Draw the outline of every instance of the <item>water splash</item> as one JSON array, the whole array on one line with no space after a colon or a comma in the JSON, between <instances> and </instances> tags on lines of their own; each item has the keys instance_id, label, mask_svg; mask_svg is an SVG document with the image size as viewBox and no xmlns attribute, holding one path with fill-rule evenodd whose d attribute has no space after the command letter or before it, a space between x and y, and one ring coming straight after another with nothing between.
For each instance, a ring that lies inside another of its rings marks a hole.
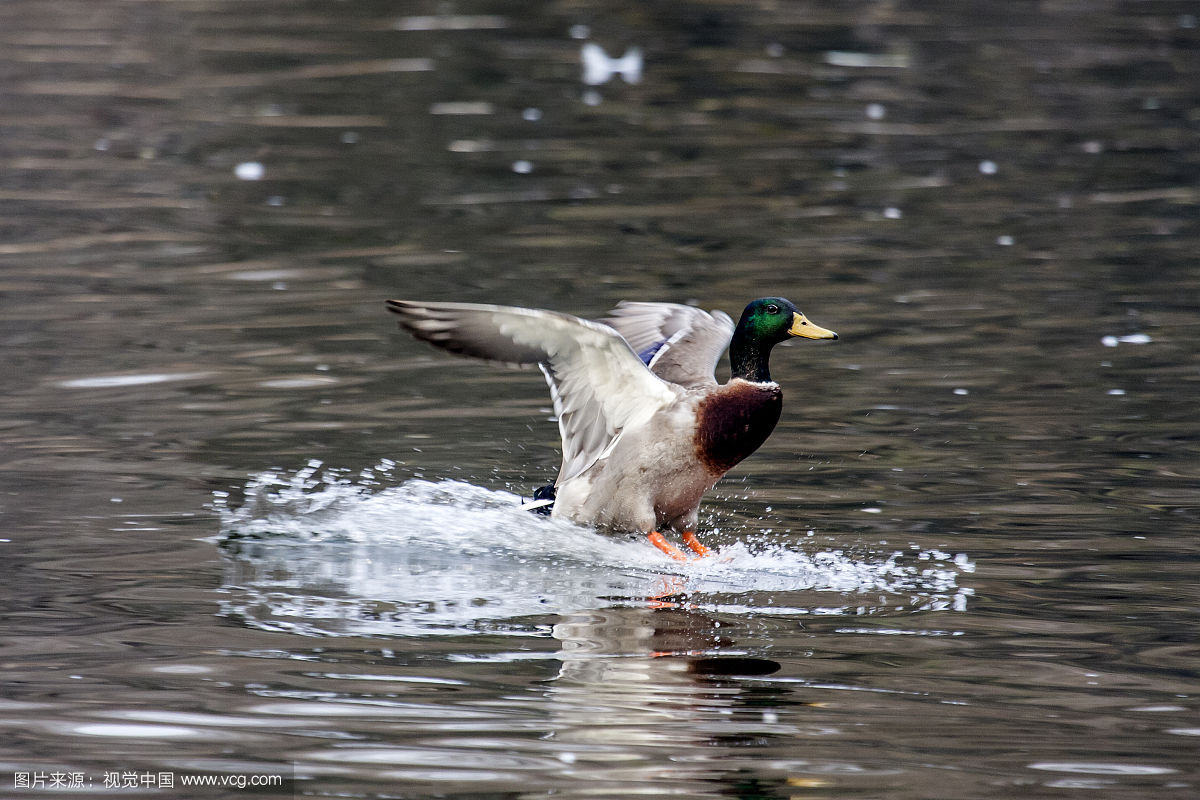
<instances>
[{"instance_id":1,"label":"water splash","mask_svg":"<svg viewBox=\"0 0 1200 800\"><path fill-rule=\"evenodd\" d=\"M622 56L616 57L609 56L600 45L588 42L581 47L580 56L584 68L583 81L586 85L597 86L606 83L616 75L620 75L627 84L636 84L640 82L643 68L643 58L641 49L637 47L629 47Z\"/></svg>"},{"instance_id":2,"label":"water splash","mask_svg":"<svg viewBox=\"0 0 1200 800\"><path fill-rule=\"evenodd\" d=\"M967 557L932 551L855 556L839 550L810 554L787 544L737 542L718 548L714 557L679 565L637 537L619 537L521 511L519 496L458 481L394 480L391 461L357 473L325 468L316 460L297 472L266 472L251 479L245 489L245 504L233 509L222 492L213 501L220 517L222 546L228 557L225 614L256 627L315 635L417 635L479 631L528 634L549 629L546 616L617 606L675 602L717 613L757 614L870 613L870 608L962 609L971 590L957 586L958 575L974 570Z\"/></svg>"}]
</instances>

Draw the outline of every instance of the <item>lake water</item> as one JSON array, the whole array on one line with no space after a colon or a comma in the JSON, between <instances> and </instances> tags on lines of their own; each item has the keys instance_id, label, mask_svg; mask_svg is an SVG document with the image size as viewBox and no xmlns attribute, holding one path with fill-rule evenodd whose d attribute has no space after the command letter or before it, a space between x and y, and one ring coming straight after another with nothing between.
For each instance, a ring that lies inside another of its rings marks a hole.
<instances>
[{"instance_id":1,"label":"lake water","mask_svg":"<svg viewBox=\"0 0 1200 800\"><path fill-rule=\"evenodd\" d=\"M1185 1L572 3L12 0L0 7L0 486L1 626L0 794L17 797L690 798L1188 798L1200 788L1200 20ZM689 302L733 312L760 295L785 295L841 340L777 348L772 371L785 390L784 417L770 442L721 482L702 508L702 535L717 557L680 566L642 543L532 516L516 506L558 469L557 433L541 376L454 359L409 339L383 309L387 297L535 305L597 318L622 299Z\"/></svg>"}]
</instances>

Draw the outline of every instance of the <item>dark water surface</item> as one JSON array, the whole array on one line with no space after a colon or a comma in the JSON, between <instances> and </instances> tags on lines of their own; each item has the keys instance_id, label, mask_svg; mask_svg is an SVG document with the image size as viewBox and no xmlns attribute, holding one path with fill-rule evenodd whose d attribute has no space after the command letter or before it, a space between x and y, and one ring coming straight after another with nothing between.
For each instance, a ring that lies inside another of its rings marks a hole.
<instances>
[{"instance_id":1,"label":"dark water surface","mask_svg":"<svg viewBox=\"0 0 1200 800\"><path fill-rule=\"evenodd\" d=\"M0 554L5 559L0 637L0 796L472 798L590 797L787 798L1186 798L1200 794L1200 21L1188 1L591 3L11 0L0 7ZM515 506L557 469L556 431L541 378L445 357L400 335L381 303L390 296L536 305L597 317L622 298L692 302L733 312L763 294L785 294L842 340L777 349L773 365L787 404L774 438L716 489L701 513L717 558L679 568L645 545L530 516ZM644 53L642 73L584 84L583 44ZM272 789L248 786L267 773L292 782ZM198 776L236 786L184 786Z\"/></svg>"}]
</instances>

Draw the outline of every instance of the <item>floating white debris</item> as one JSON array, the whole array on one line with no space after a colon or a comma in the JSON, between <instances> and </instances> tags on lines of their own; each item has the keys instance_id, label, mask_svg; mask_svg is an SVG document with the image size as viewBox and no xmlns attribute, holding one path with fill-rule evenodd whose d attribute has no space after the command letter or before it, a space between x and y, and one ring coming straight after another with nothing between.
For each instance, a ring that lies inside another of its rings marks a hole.
<instances>
[{"instance_id":1,"label":"floating white debris","mask_svg":"<svg viewBox=\"0 0 1200 800\"><path fill-rule=\"evenodd\" d=\"M965 388L957 388L952 391L956 395L964 396L969 394L969 390Z\"/></svg>"},{"instance_id":2,"label":"floating white debris","mask_svg":"<svg viewBox=\"0 0 1200 800\"><path fill-rule=\"evenodd\" d=\"M279 389L295 389L321 387L338 383L339 379L332 376L302 376L288 377L259 381L258 385L266 388Z\"/></svg>"},{"instance_id":3,"label":"floating white debris","mask_svg":"<svg viewBox=\"0 0 1200 800\"><path fill-rule=\"evenodd\" d=\"M513 171L519 174L530 174L533 170L533 165L530 161L524 160L518 160L512 164Z\"/></svg>"},{"instance_id":4,"label":"floating white debris","mask_svg":"<svg viewBox=\"0 0 1200 800\"><path fill-rule=\"evenodd\" d=\"M872 120L882 120L886 115L886 110L885 106L879 103L871 103L866 108L865 113L867 117Z\"/></svg>"},{"instance_id":5,"label":"floating white debris","mask_svg":"<svg viewBox=\"0 0 1200 800\"><path fill-rule=\"evenodd\" d=\"M486 140L454 140L446 148L451 152L469 153L484 152L495 149L494 143Z\"/></svg>"},{"instance_id":6,"label":"floating white debris","mask_svg":"<svg viewBox=\"0 0 1200 800\"><path fill-rule=\"evenodd\" d=\"M1161 775L1175 773L1173 768L1145 765L1108 763L1098 762L1039 762L1028 764L1029 768L1039 770L1083 774L1134 776ZM1084 673L1085 677L1097 677L1092 673Z\"/></svg>"},{"instance_id":7,"label":"floating white debris","mask_svg":"<svg viewBox=\"0 0 1200 800\"><path fill-rule=\"evenodd\" d=\"M825 63L834 66L865 68L907 68L910 63L909 57L902 54L877 54L843 51L827 51L824 56Z\"/></svg>"},{"instance_id":8,"label":"floating white debris","mask_svg":"<svg viewBox=\"0 0 1200 800\"><path fill-rule=\"evenodd\" d=\"M302 269L266 269L264 270L245 270L232 273L227 277L234 280L272 282L299 277L303 275Z\"/></svg>"},{"instance_id":9,"label":"floating white debris","mask_svg":"<svg viewBox=\"0 0 1200 800\"><path fill-rule=\"evenodd\" d=\"M539 109L534 107L530 107L523 110L522 114L522 118L527 121L534 122L541 120L543 116L543 112Z\"/></svg>"},{"instance_id":10,"label":"floating white debris","mask_svg":"<svg viewBox=\"0 0 1200 800\"><path fill-rule=\"evenodd\" d=\"M981 161L978 166L979 172L986 175L993 175L997 173L998 169L997 164L993 161L989 160Z\"/></svg>"},{"instance_id":11,"label":"floating white debris","mask_svg":"<svg viewBox=\"0 0 1200 800\"><path fill-rule=\"evenodd\" d=\"M620 75L626 83L635 84L640 83L643 67L643 58L641 48L630 46L620 58L609 57L599 45L588 42L581 47L581 58L584 69L583 82L590 86L605 84L615 75Z\"/></svg>"},{"instance_id":12,"label":"floating white debris","mask_svg":"<svg viewBox=\"0 0 1200 800\"><path fill-rule=\"evenodd\" d=\"M494 113L494 107L492 103L485 101L446 101L434 103L430 106L429 113L433 115L467 116L476 115L490 115Z\"/></svg>"},{"instance_id":13,"label":"floating white debris","mask_svg":"<svg viewBox=\"0 0 1200 800\"><path fill-rule=\"evenodd\" d=\"M507 19L499 15L451 15L436 16L412 16L399 18L393 25L394 30L409 31L468 30L501 29L507 27Z\"/></svg>"},{"instance_id":14,"label":"floating white debris","mask_svg":"<svg viewBox=\"0 0 1200 800\"><path fill-rule=\"evenodd\" d=\"M1002 235L997 237L996 244L1000 246L1012 246L1015 242L1014 238L1010 235Z\"/></svg>"},{"instance_id":15,"label":"floating white debris","mask_svg":"<svg viewBox=\"0 0 1200 800\"><path fill-rule=\"evenodd\" d=\"M176 381L186 381L209 377L215 373L204 371L202 372L147 373L112 375L80 378L58 382L59 386L66 388L118 388L148 385Z\"/></svg>"},{"instance_id":16,"label":"floating white debris","mask_svg":"<svg viewBox=\"0 0 1200 800\"><path fill-rule=\"evenodd\" d=\"M1116 347L1120 344L1147 344L1153 341L1149 335L1144 333L1136 333L1122 336L1107 335L1101 338L1101 343L1107 347Z\"/></svg>"},{"instance_id":17,"label":"floating white debris","mask_svg":"<svg viewBox=\"0 0 1200 800\"><path fill-rule=\"evenodd\" d=\"M574 24L569 29L569 35L571 38L579 40L586 39L590 36L590 26L583 24Z\"/></svg>"},{"instance_id":18,"label":"floating white debris","mask_svg":"<svg viewBox=\"0 0 1200 800\"><path fill-rule=\"evenodd\" d=\"M1111 389L1106 392L1107 395L1114 396L1124 396L1126 393L1126 391L1122 389Z\"/></svg>"},{"instance_id":19,"label":"floating white debris","mask_svg":"<svg viewBox=\"0 0 1200 800\"><path fill-rule=\"evenodd\" d=\"M867 507L862 509L861 509L863 513L878 514L882 513L882 509L877 507Z\"/></svg>"},{"instance_id":20,"label":"floating white debris","mask_svg":"<svg viewBox=\"0 0 1200 800\"><path fill-rule=\"evenodd\" d=\"M234 173L239 180L254 181L261 180L265 174L265 170L264 165L258 162L243 162L235 166Z\"/></svg>"},{"instance_id":21,"label":"floating white debris","mask_svg":"<svg viewBox=\"0 0 1200 800\"><path fill-rule=\"evenodd\" d=\"M895 207L889 207L883 210L883 214L884 218L894 220L901 219L903 215L902 211Z\"/></svg>"}]
</instances>

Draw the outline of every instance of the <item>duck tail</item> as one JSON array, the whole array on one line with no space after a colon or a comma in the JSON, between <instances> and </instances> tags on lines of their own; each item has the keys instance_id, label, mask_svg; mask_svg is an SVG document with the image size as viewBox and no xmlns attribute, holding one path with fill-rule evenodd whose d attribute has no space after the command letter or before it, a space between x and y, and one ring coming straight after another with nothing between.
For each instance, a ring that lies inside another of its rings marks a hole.
<instances>
[{"instance_id":1,"label":"duck tail","mask_svg":"<svg viewBox=\"0 0 1200 800\"><path fill-rule=\"evenodd\" d=\"M540 487L534 491L533 500L521 505L521 509L531 511L537 514L548 516L552 513L552 510L556 496L555 486L553 484Z\"/></svg>"}]
</instances>

